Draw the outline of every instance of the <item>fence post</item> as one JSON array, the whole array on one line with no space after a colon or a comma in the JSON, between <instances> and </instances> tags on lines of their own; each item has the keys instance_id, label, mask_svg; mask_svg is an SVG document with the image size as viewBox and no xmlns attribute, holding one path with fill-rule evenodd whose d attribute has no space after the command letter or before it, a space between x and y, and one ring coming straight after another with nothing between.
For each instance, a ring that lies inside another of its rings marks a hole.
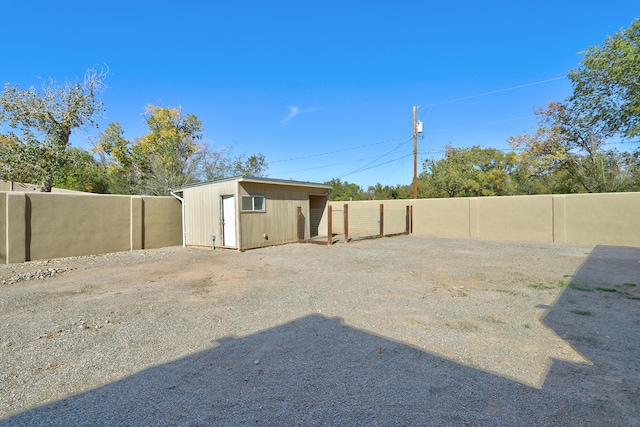
<instances>
[{"instance_id":1,"label":"fence post","mask_svg":"<svg viewBox=\"0 0 640 427\"><path fill-rule=\"evenodd\" d=\"M406 208L406 218L405 231L407 235L410 234L410 206L407 205Z\"/></svg>"},{"instance_id":2,"label":"fence post","mask_svg":"<svg viewBox=\"0 0 640 427\"><path fill-rule=\"evenodd\" d=\"M331 246L332 244L332 207L330 204L328 207L328 246Z\"/></svg>"},{"instance_id":3,"label":"fence post","mask_svg":"<svg viewBox=\"0 0 640 427\"><path fill-rule=\"evenodd\" d=\"M408 233L411 234L413 234L413 206L412 204L409 208L409 229Z\"/></svg>"},{"instance_id":4,"label":"fence post","mask_svg":"<svg viewBox=\"0 0 640 427\"><path fill-rule=\"evenodd\" d=\"M349 238L348 223L349 223L348 216L348 204L344 204L344 235L345 235L344 239L344 243L348 243L349 242Z\"/></svg>"},{"instance_id":5,"label":"fence post","mask_svg":"<svg viewBox=\"0 0 640 427\"><path fill-rule=\"evenodd\" d=\"M384 235L384 204L380 204L380 216L379 220L380 226L380 237L383 237Z\"/></svg>"},{"instance_id":6,"label":"fence post","mask_svg":"<svg viewBox=\"0 0 640 427\"><path fill-rule=\"evenodd\" d=\"M6 240L5 259L5 263L20 263L31 260L31 205L30 200L25 192L8 192L6 195L5 207L6 217L4 226L6 227L4 235Z\"/></svg>"},{"instance_id":7,"label":"fence post","mask_svg":"<svg viewBox=\"0 0 640 427\"><path fill-rule=\"evenodd\" d=\"M302 225L302 207L298 205L297 210L297 239L299 243L304 237L304 229Z\"/></svg>"}]
</instances>

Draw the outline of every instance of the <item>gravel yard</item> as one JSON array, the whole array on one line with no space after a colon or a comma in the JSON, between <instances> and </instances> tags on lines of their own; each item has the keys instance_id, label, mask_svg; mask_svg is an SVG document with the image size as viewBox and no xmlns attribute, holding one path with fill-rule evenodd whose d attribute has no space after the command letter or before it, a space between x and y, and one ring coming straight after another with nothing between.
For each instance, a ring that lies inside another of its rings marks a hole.
<instances>
[{"instance_id":1,"label":"gravel yard","mask_svg":"<svg viewBox=\"0 0 640 427\"><path fill-rule=\"evenodd\" d=\"M0 266L0 426L9 425L468 425L640 425L640 248L443 239L415 236L404 236L334 245L296 244L238 252L176 247Z\"/></svg>"}]
</instances>

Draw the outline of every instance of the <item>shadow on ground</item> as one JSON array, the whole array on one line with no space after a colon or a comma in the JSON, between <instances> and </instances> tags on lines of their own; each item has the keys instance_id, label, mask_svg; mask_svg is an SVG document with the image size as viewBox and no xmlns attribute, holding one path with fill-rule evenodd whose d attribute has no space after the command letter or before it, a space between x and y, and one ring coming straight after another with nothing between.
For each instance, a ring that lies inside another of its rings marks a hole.
<instances>
[{"instance_id":1,"label":"shadow on ground","mask_svg":"<svg viewBox=\"0 0 640 427\"><path fill-rule=\"evenodd\" d=\"M35 408L0 421L2 425L420 425L639 425L640 377L640 300L634 299L633 288L640 287L640 248L599 247L590 254L543 322L591 361L593 366L554 361L542 389L533 388L502 377L468 367L403 344L350 327L339 319L312 315L242 338L225 338L209 349L172 362L150 368L102 387Z\"/></svg>"}]
</instances>

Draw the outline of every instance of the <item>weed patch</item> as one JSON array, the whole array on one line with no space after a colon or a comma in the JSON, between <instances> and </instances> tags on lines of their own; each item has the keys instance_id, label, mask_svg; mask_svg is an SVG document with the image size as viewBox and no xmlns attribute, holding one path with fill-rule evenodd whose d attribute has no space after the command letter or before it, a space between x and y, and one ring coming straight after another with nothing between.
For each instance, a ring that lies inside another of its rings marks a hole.
<instances>
[{"instance_id":1,"label":"weed patch","mask_svg":"<svg viewBox=\"0 0 640 427\"><path fill-rule=\"evenodd\" d=\"M550 286L542 284L535 284L533 285L528 285L528 287L533 289L542 290L554 289L554 286Z\"/></svg>"},{"instance_id":2,"label":"weed patch","mask_svg":"<svg viewBox=\"0 0 640 427\"><path fill-rule=\"evenodd\" d=\"M586 343L593 347L599 347L600 343L593 337L585 335L580 335L576 337L575 336L576 341Z\"/></svg>"},{"instance_id":3,"label":"weed patch","mask_svg":"<svg viewBox=\"0 0 640 427\"><path fill-rule=\"evenodd\" d=\"M612 292L617 292L617 290L613 288L609 288L597 287L595 289L599 291L607 292L614 293Z\"/></svg>"},{"instance_id":4,"label":"weed patch","mask_svg":"<svg viewBox=\"0 0 640 427\"><path fill-rule=\"evenodd\" d=\"M505 321L494 315L490 315L486 317L486 320L492 323L501 324L505 324Z\"/></svg>"},{"instance_id":5,"label":"weed patch","mask_svg":"<svg viewBox=\"0 0 640 427\"><path fill-rule=\"evenodd\" d=\"M580 291L592 291L592 289L587 287L578 285L576 284L571 283L567 286L571 289L577 290Z\"/></svg>"},{"instance_id":6,"label":"weed patch","mask_svg":"<svg viewBox=\"0 0 640 427\"><path fill-rule=\"evenodd\" d=\"M541 284L528 285L529 288L540 290L545 290L561 288L562 288L568 285L563 281L558 281L555 285L553 284L549 285Z\"/></svg>"},{"instance_id":7,"label":"weed patch","mask_svg":"<svg viewBox=\"0 0 640 427\"><path fill-rule=\"evenodd\" d=\"M623 286L633 287L638 286L634 283L623 283Z\"/></svg>"},{"instance_id":8,"label":"weed patch","mask_svg":"<svg viewBox=\"0 0 640 427\"><path fill-rule=\"evenodd\" d=\"M589 311L585 310L570 310L571 313L579 315L588 316L589 316L593 314Z\"/></svg>"}]
</instances>

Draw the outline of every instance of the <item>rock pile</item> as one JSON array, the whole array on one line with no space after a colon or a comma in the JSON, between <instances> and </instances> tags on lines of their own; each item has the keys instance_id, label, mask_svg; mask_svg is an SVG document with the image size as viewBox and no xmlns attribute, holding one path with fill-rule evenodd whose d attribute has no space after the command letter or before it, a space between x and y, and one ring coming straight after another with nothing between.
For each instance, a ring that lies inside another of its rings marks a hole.
<instances>
[{"instance_id":1,"label":"rock pile","mask_svg":"<svg viewBox=\"0 0 640 427\"><path fill-rule=\"evenodd\" d=\"M2 279L2 284L14 284L21 281L38 280L42 280L47 278L56 276L58 274L68 271L68 269L64 268L50 268L46 269L39 269L34 272L30 272L20 273L16 275L9 278L8 281Z\"/></svg>"}]
</instances>

